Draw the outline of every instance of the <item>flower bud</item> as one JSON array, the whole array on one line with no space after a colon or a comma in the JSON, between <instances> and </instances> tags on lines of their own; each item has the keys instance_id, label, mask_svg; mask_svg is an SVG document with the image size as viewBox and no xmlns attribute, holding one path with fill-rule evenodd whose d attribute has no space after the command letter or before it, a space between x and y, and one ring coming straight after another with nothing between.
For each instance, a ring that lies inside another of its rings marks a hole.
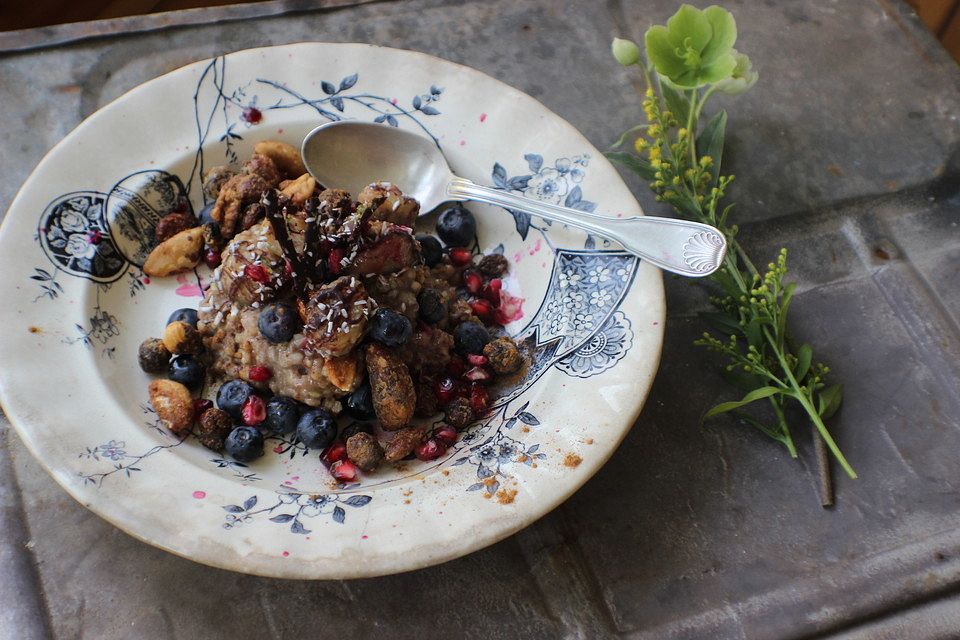
<instances>
[{"instance_id":1,"label":"flower bud","mask_svg":"<svg viewBox=\"0 0 960 640\"><path fill-rule=\"evenodd\" d=\"M612 42L611 50L614 57L622 66L630 66L638 63L640 59L640 51L638 46L633 41L619 38L614 38Z\"/></svg>"}]
</instances>

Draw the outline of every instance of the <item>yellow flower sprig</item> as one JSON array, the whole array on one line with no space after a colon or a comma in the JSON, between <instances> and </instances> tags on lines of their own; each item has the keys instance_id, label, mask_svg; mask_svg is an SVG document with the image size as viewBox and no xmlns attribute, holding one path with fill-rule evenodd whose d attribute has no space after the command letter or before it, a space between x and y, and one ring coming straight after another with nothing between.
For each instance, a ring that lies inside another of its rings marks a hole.
<instances>
[{"instance_id":1,"label":"yellow flower sprig","mask_svg":"<svg viewBox=\"0 0 960 640\"><path fill-rule=\"evenodd\" d=\"M737 94L751 88L758 78L748 58L734 49L736 25L730 12L713 5L702 12L685 4L665 27L652 26L646 37L648 63L643 61L639 46L627 40L614 40L613 55L625 66L639 65L647 85L642 104L645 122L624 134L607 156L645 177L658 202L668 204L682 216L713 225L726 235L730 248L722 268L710 277L720 291L710 299L717 311L702 315L715 332L707 332L695 343L727 356L723 374L733 383L748 391L741 399L722 403L705 412L706 419L728 412L783 444L794 458L798 455L786 414L787 404L795 402L803 409L821 440L850 477L857 477L824 423L837 410L842 398L842 386L825 382L830 369L814 360L810 345L794 346L788 330L787 317L795 285L783 282L788 270L786 248L760 273L736 239L737 227L728 220L732 205L721 205L735 176L720 173L727 113L720 111L705 124L699 122L704 105L715 91ZM765 399L772 412L772 423L756 412L745 408ZM633 137L632 151L617 150Z\"/></svg>"}]
</instances>

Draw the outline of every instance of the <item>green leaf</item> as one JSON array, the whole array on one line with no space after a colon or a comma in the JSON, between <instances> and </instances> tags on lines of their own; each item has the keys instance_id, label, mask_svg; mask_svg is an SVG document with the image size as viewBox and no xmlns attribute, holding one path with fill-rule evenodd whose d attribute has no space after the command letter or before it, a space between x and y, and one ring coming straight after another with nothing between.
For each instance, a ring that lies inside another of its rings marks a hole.
<instances>
[{"instance_id":1,"label":"green leaf","mask_svg":"<svg viewBox=\"0 0 960 640\"><path fill-rule=\"evenodd\" d=\"M696 150L699 157L710 156L713 162L710 168L713 182L717 181L722 160L727 116L725 110L720 110L708 123L696 139Z\"/></svg>"},{"instance_id":2,"label":"green leaf","mask_svg":"<svg viewBox=\"0 0 960 640\"><path fill-rule=\"evenodd\" d=\"M621 164L639 175L644 179L648 181L654 180L656 171L645 159L635 154L627 152L606 152L604 155L611 161Z\"/></svg>"},{"instance_id":3,"label":"green leaf","mask_svg":"<svg viewBox=\"0 0 960 640\"><path fill-rule=\"evenodd\" d=\"M833 416L839 408L842 402L843 390L842 384L835 384L826 388L819 393L818 411L822 419L826 420Z\"/></svg>"},{"instance_id":4,"label":"green leaf","mask_svg":"<svg viewBox=\"0 0 960 640\"><path fill-rule=\"evenodd\" d=\"M725 334L744 335L743 329L739 324L738 320L729 314L721 312L701 312L697 315L706 323L718 331Z\"/></svg>"},{"instance_id":5,"label":"green leaf","mask_svg":"<svg viewBox=\"0 0 960 640\"><path fill-rule=\"evenodd\" d=\"M767 386L756 389L745 395L742 400L725 402L712 407L704 416L704 420L708 419L717 415L734 410L758 400L778 394L782 392L778 387Z\"/></svg>"},{"instance_id":6,"label":"green leaf","mask_svg":"<svg viewBox=\"0 0 960 640\"><path fill-rule=\"evenodd\" d=\"M812 358L812 347L808 344L804 344L799 349L797 356L798 361L795 370L795 376L798 382L802 384L810 369Z\"/></svg>"},{"instance_id":7,"label":"green leaf","mask_svg":"<svg viewBox=\"0 0 960 640\"><path fill-rule=\"evenodd\" d=\"M689 100L682 90L676 88L666 79L661 79L660 86L662 94L667 106L668 110L672 112L677 121L681 123L686 123L689 115L690 104ZM680 126L687 126L683 124Z\"/></svg>"}]
</instances>

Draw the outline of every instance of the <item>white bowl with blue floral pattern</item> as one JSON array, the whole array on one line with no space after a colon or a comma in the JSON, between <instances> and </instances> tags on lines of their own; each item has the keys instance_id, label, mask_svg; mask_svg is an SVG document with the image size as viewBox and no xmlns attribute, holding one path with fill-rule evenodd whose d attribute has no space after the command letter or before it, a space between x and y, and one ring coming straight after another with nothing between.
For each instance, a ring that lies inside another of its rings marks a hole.
<instances>
[{"instance_id":1,"label":"white bowl with blue floral pattern","mask_svg":"<svg viewBox=\"0 0 960 640\"><path fill-rule=\"evenodd\" d=\"M199 180L203 168L248 157L257 141L280 138L296 145L307 131L326 120L362 119L411 130L435 140L458 175L535 198L612 216L641 214L640 208L612 166L571 126L530 97L479 72L423 54L359 44L305 43L243 51L186 66L134 89L87 119L46 156L20 191L0 228L4 330L0 335L0 400L8 417L39 462L80 502L136 538L199 562L248 573L291 578L351 578L401 572L442 562L487 546L523 528L564 501L602 466L637 419L659 363L665 308L660 271L602 240L516 212L476 205L481 251L502 251L512 267L504 287L513 298L510 332L535 354L526 379L502 393L491 414L469 428L441 460L414 461L373 473L350 485L335 485L317 456L292 439L268 438L266 456L246 466L163 429L150 409L146 389L149 379L136 365L137 346L144 338L159 335L171 310L196 304L210 273L203 267L175 278L150 281L141 270L155 222L183 194L197 211L204 203ZM264 115L256 125L245 121L243 111L253 106Z\"/></svg>"}]
</instances>

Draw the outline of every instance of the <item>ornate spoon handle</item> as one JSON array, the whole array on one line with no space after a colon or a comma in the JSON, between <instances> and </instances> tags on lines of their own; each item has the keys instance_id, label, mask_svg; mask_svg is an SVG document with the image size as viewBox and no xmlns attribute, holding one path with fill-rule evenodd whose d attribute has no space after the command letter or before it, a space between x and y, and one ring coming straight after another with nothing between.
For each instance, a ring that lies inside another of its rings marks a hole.
<instances>
[{"instance_id":1,"label":"ornate spoon handle","mask_svg":"<svg viewBox=\"0 0 960 640\"><path fill-rule=\"evenodd\" d=\"M649 217L610 218L519 196L511 193L476 184L463 178L454 177L446 189L450 199L478 201L528 213L573 226L617 242L630 252L641 257L662 269L688 277L702 277L711 274L721 266L727 247L726 240L718 230L706 224L668 218Z\"/></svg>"}]
</instances>

